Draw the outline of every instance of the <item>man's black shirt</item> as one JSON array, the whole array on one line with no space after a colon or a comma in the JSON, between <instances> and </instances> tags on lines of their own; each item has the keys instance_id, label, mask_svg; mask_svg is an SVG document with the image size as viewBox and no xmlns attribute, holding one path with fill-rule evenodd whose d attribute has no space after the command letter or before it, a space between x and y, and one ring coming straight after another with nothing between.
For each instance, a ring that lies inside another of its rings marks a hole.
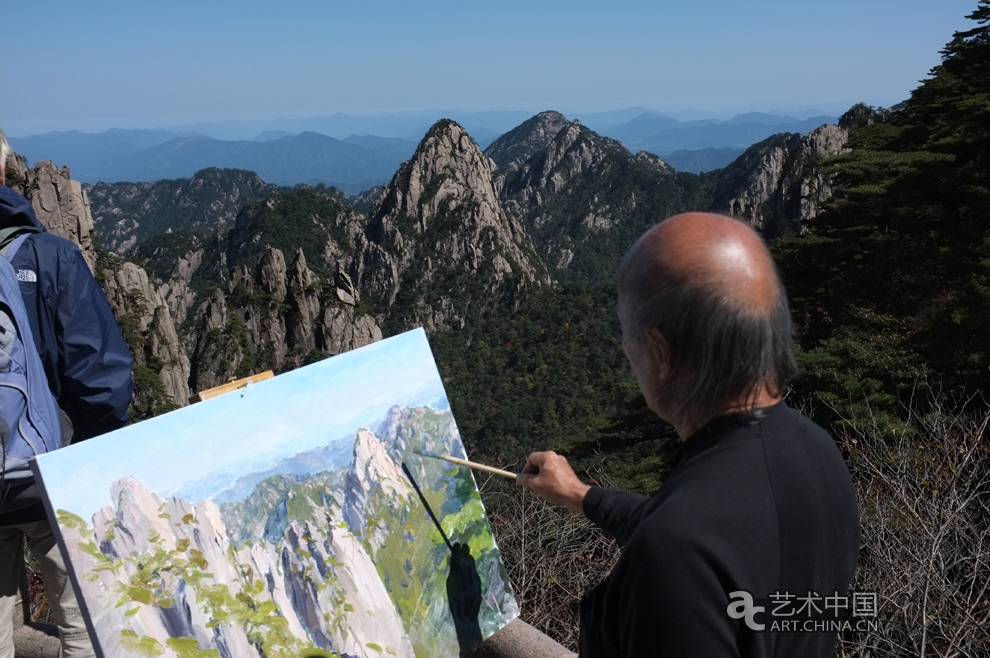
<instances>
[{"instance_id":1,"label":"man's black shirt","mask_svg":"<svg viewBox=\"0 0 990 658\"><path fill-rule=\"evenodd\" d=\"M584 501L584 513L625 546L611 574L583 600L581 608L581 657L607 656L691 656L715 658L726 656L828 658L838 637L835 632L771 632L770 596L787 594L807 598L811 592L822 597L847 594L857 562L859 543L859 514L850 475L831 436L782 402L757 412L717 419L687 439L683 458L654 497L620 491L591 488ZM764 610L755 614L753 621L767 628L756 632L742 619L731 618L727 611L731 592L747 591Z\"/></svg>"}]
</instances>

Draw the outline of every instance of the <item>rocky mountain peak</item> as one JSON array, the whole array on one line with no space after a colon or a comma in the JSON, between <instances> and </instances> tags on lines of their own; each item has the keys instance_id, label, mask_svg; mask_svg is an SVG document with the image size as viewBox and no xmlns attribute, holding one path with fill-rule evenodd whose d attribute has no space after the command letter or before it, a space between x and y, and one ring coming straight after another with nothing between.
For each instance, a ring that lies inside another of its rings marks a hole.
<instances>
[{"instance_id":1,"label":"rocky mountain peak","mask_svg":"<svg viewBox=\"0 0 990 658\"><path fill-rule=\"evenodd\" d=\"M546 112L524 123L495 141L485 152L496 163L495 182L503 208L526 228L537 247L538 253L560 282L580 281L585 284L615 275L602 263L617 263L638 234L665 216L689 209L684 203L692 194L669 166L656 156L646 153L634 155L619 142L598 134L576 121L569 121L557 112Z\"/></svg>"},{"instance_id":2,"label":"rocky mountain peak","mask_svg":"<svg viewBox=\"0 0 990 658\"><path fill-rule=\"evenodd\" d=\"M626 160L633 157L621 143L595 133L577 121L569 121L557 112L545 112L524 123L491 144L485 153L497 164L495 183L503 199L512 199L510 214L518 215L519 209L515 205L519 200L513 197L521 193L527 203L542 204L542 189L552 195L559 194L578 176L592 174L616 155ZM647 165L657 169L663 162L656 158L659 163L650 160Z\"/></svg>"},{"instance_id":3,"label":"rocky mountain peak","mask_svg":"<svg viewBox=\"0 0 990 658\"><path fill-rule=\"evenodd\" d=\"M399 213L420 220L414 227L419 233L427 230L427 220L439 214L441 210L452 211L472 197L488 213L497 214L497 197L492 187L490 165L478 147L461 126L451 120L443 120L434 125L422 141L412 159L403 164L393 180L376 215Z\"/></svg>"},{"instance_id":4,"label":"rocky mountain peak","mask_svg":"<svg viewBox=\"0 0 990 658\"><path fill-rule=\"evenodd\" d=\"M412 159L404 163L372 208L366 235L368 240L356 271L356 285L383 306L398 312L401 319L433 327L461 326L470 304L482 310L505 291L534 283L549 283L549 279L521 225L502 210L494 185L489 161L460 125L446 119L434 125L420 144ZM449 280L471 274L471 289L434 285L435 281Z\"/></svg>"},{"instance_id":5,"label":"rocky mountain peak","mask_svg":"<svg viewBox=\"0 0 990 658\"><path fill-rule=\"evenodd\" d=\"M386 446L370 430L364 429L357 433L354 449L354 462L352 470L356 481L366 493L372 489L379 489L387 495L394 495L400 497L408 497L412 491L405 476L396 462L389 455Z\"/></svg>"},{"instance_id":6,"label":"rocky mountain peak","mask_svg":"<svg viewBox=\"0 0 990 658\"><path fill-rule=\"evenodd\" d=\"M516 128L506 133L492 143L484 152L502 169L512 171L516 170L532 156L547 149L561 131L580 124L570 122L564 115L554 111L545 111L521 124Z\"/></svg>"},{"instance_id":7,"label":"rocky mountain peak","mask_svg":"<svg viewBox=\"0 0 990 658\"><path fill-rule=\"evenodd\" d=\"M27 167L23 160L17 158L13 169L19 182L11 186L31 202L38 220L51 232L77 244L91 270L95 272L96 252L92 237L94 224L87 195L79 181L72 179L69 168L64 166L59 170L52 161L40 161L33 167Z\"/></svg>"},{"instance_id":8,"label":"rocky mountain peak","mask_svg":"<svg viewBox=\"0 0 990 658\"><path fill-rule=\"evenodd\" d=\"M372 546L372 555L384 545L386 536L382 529L370 521L369 514L376 505L384 505L397 508L408 506L408 501L414 494L412 487L400 467L389 454L387 448L370 430L362 429L357 434L354 447L354 459L344 478L345 502L343 516L351 532Z\"/></svg>"},{"instance_id":9,"label":"rocky mountain peak","mask_svg":"<svg viewBox=\"0 0 990 658\"><path fill-rule=\"evenodd\" d=\"M745 220L758 229L771 236L779 235L795 229L800 222L817 216L823 204L833 193L831 182L818 165L821 160L842 153L850 132L842 126L826 124L812 131L807 135L780 135L769 138L747 150L737 161L717 174L714 179L723 191L715 200L715 210L725 212Z\"/></svg>"}]
</instances>

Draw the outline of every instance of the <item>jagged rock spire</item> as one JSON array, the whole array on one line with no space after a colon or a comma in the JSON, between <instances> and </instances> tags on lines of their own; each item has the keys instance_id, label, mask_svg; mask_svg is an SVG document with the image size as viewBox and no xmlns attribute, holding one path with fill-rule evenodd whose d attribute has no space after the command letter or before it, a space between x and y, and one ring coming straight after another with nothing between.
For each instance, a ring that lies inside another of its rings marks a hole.
<instances>
[{"instance_id":1,"label":"jagged rock spire","mask_svg":"<svg viewBox=\"0 0 990 658\"><path fill-rule=\"evenodd\" d=\"M460 125L447 119L434 125L420 144L412 159L403 164L372 209L367 235L369 240L358 269L358 286L399 313L399 317L432 327L461 325L469 306L484 308L507 291L550 281L523 227L503 211L494 186L489 161ZM469 274L470 284L444 288L434 283Z\"/></svg>"},{"instance_id":2,"label":"jagged rock spire","mask_svg":"<svg viewBox=\"0 0 990 658\"><path fill-rule=\"evenodd\" d=\"M496 163L501 171L507 172L516 171L528 160L535 155L545 151L552 145L558 134L576 125L559 112L545 111L524 122L517 127L501 136L487 148L485 154Z\"/></svg>"}]
</instances>

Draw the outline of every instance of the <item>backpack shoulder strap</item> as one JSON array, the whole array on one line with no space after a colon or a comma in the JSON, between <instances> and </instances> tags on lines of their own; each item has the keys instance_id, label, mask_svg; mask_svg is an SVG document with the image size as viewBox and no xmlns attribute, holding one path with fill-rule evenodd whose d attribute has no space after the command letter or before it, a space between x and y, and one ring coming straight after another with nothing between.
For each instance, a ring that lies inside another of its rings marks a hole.
<instances>
[{"instance_id":1,"label":"backpack shoulder strap","mask_svg":"<svg viewBox=\"0 0 990 658\"><path fill-rule=\"evenodd\" d=\"M30 234L42 232L33 226L17 226L0 228L0 252L9 262L25 240Z\"/></svg>"},{"instance_id":2,"label":"backpack shoulder strap","mask_svg":"<svg viewBox=\"0 0 990 658\"><path fill-rule=\"evenodd\" d=\"M18 235L7 245L0 247L0 252L7 260L12 262L15 255L25 241L33 233L29 232L25 232Z\"/></svg>"}]
</instances>

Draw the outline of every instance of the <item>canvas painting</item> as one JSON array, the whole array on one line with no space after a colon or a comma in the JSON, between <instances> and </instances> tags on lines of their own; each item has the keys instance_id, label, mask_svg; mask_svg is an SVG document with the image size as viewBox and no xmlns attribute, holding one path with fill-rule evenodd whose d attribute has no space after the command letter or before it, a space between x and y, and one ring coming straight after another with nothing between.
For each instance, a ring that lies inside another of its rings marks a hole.
<instances>
[{"instance_id":1,"label":"canvas painting","mask_svg":"<svg viewBox=\"0 0 990 658\"><path fill-rule=\"evenodd\" d=\"M96 643L102 657L248 658L457 656L463 655L519 614L472 473L465 468L417 454L421 451L464 457L464 449L424 332L418 329L37 458L36 467Z\"/></svg>"}]
</instances>

